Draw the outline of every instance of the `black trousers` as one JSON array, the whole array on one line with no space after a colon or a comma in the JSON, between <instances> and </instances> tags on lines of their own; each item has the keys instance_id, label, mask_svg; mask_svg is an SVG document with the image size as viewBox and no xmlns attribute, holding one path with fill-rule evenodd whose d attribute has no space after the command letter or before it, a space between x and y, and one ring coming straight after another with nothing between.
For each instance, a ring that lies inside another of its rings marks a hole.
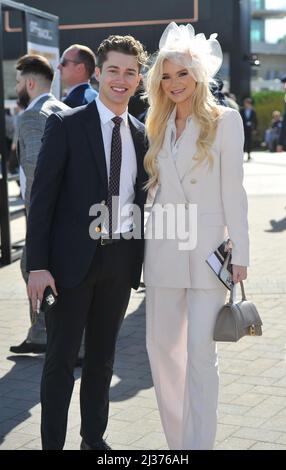
<instances>
[{"instance_id":1,"label":"black trousers","mask_svg":"<svg viewBox=\"0 0 286 470\"><path fill-rule=\"evenodd\" d=\"M120 326L127 308L130 296L132 270L134 259L134 240L121 240L111 245L97 247L95 255L86 278L78 287L70 289L58 287L58 303L46 315L47 341L47 352L42 376L41 389L42 419L41 425L42 445L44 450L63 449L65 441L69 406L74 384L74 377L73 373L77 358L83 332L85 327L85 356L82 371L80 395L81 415L81 436L90 446L104 433L107 425L109 408L109 389L113 371L113 366L116 342Z\"/></svg>"},{"instance_id":2,"label":"black trousers","mask_svg":"<svg viewBox=\"0 0 286 470\"><path fill-rule=\"evenodd\" d=\"M245 135L244 152L248 153L249 155L252 150L252 128L250 127L246 127L244 130Z\"/></svg>"}]
</instances>

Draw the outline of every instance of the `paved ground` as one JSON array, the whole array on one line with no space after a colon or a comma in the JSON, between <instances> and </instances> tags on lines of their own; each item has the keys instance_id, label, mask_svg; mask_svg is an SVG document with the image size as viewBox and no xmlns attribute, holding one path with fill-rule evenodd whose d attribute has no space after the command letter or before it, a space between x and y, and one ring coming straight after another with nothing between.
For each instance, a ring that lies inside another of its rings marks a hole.
<instances>
[{"instance_id":1,"label":"paved ground","mask_svg":"<svg viewBox=\"0 0 286 470\"><path fill-rule=\"evenodd\" d=\"M264 333L262 338L246 338L235 344L219 345L221 380L219 420L216 449L286 449L286 372L285 353L286 331L286 210L286 154L256 153L251 163L245 164L245 183L249 197L249 209L251 233L252 263L246 288L250 298L254 299L264 322ZM0 449L40 449L39 427L40 419L39 386L43 357L33 355L20 357L9 353L9 346L20 343L24 338L28 327L28 309L24 285L20 276L19 263L0 269ZM145 347L144 289L133 295L120 335L117 350L117 357L111 391L111 407L108 431L108 440L115 449L166 449L166 444L158 415ZM70 410L66 449L78 449L80 441L79 434L80 421L78 400L80 369L76 369L76 382ZM24 230L23 223L19 221L14 228L19 236ZM270 219L276 222L272 229Z\"/></svg>"}]
</instances>

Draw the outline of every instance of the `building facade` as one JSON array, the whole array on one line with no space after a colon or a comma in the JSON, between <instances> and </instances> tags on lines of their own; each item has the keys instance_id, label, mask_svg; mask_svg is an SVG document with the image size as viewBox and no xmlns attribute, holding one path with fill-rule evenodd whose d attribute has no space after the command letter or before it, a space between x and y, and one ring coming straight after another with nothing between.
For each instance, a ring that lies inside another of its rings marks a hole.
<instances>
[{"instance_id":1,"label":"building facade","mask_svg":"<svg viewBox=\"0 0 286 470\"><path fill-rule=\"evenodd\" d=\"M286 74L286 0L273 0L269 1L263 0L251 0L251 49L253 54L256 55L260 63L260 67L252 67L252 90L269 89L281 89L280 78Z\"/></svg>"}]
</instances>

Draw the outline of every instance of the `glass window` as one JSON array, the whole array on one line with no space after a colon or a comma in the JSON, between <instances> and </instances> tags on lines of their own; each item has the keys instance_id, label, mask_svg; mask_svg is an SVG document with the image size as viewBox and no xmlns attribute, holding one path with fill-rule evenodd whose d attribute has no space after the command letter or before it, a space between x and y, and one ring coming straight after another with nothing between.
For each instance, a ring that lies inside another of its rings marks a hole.
<instances>
[{"instance_id":1,"label":"glass window","mask_svg":"<svg viewBox=\"0 0 286 470\"><path fill-rule=\"evenodd\" d=\"M286 0L251 0L251 7L252 11L259 10L285 10L286 12Z\"/></svg>"},{"instance_id":2,"label":"glass window","mask_svg":"<svg viewBox=\"0 0 286 470\"><path fill-rule=\"evenodd\" d=\"M265 0L251 0L251 4L252 10L261 10L265 9Z\"/></svg>"},{"instance_id":3,"label":"glass window","mask_svg":"<svg viewBox=\"0 0 286 470\"><path fill-rule=\"evenodd\" d=\"M265 30L264 21L262 21L258 19L255 19L251 21L251 41L256 42L264 41L264 37L265 33L264 32Z\"/></svg>"}]
</instances>

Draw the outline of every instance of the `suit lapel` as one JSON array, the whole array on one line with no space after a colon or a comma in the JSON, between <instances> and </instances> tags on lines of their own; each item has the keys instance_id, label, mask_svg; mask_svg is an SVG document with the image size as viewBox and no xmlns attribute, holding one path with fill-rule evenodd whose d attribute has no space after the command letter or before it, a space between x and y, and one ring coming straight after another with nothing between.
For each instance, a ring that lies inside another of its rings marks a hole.
<instances>
[{"instance_id":1,"label":"suit lapel","mask_svg":"<svg viewBox=\"0 0 286 470\"><path fill-rule=\"evenodd\" d=\"M99 115L95 101L92 101L86 108L84 118L85 116L84 123L87 133L89 142L91 146L94 159L100 175L104 189L107 195L108 187L108 182L106 162L103 139L102 135L100 119Z\"/></svg>"},{"instance_id":2,"label":"suit lapel","mask_svg":"<svg viewBox=\"0 0 286 470\"><path fill-rule=\"evenodd\" d=\"M182 140L177 156L175 164L180 181L182 181L186 173L190 172L192 167L194 164L193 158L196 153L197 147L196 143L199 135L199 126L195 123L193 119L192 119L188 127L185 131Z\"/></svg>"},{"instance_id":3,"label":"suit lapel","mask_svg":"<svg viewBox=\"0 0 286 470\"><path fill-rule=\"evenodd\" d=\"M176 202L185 202L185 197L183 189L181 183L177 167L174 159L172 154L171 145L171 135L172 129L170 123L167 124L166 131L164 141L162 149L162 154L161 151L158 157L159 161L159 165L168 165L168 173L171 184L175 189L176 187L176 192L179 198Z\"/></svg>"},{"instance_id":4,"label":"suit lapel","mask_svg":"<svg viewBox=\"0 0 286 470\"><path fill-rule=\"evenodd\" d=\"M84 118L84 123L87 133L89 142L91 146L94 159L101 177L102 182L107 194L108 188L108 181L105 152L99 115L95 101L92 101L86 108ZM144 133L137 124L129 115L128 117L132 138L134 143L137 165L137 176L136 187L138 187L138 183L145 183L147 180L147 176L144 170L143 161L146 150L146 146L144 142Z\"/></svg>"},{"instance_id":5,"label":"suit lapel","mask_svg":"<svg viewBox=\"0 0 286 470\"><path fill-rule=\"evenodd\" d=\"M132 120L129 114L128 116L128 120L132 137L134 144L136 154L137 164L137 165L142 166L142 155L144 151L144 133L137 127L137 123Z\"/></svg>"},{"instance_id":6,"label":"suit lapel","mask_svg":"<svg viewBox=\"0 0 286 470\"><path fill-rule=\"evenodd\" d=\"M137 177L136 186L138 189L138 184L145 183L147 180L147 176L144 169L143 162L145 154L147 150L147 145L145 141L145 135L143 129L140 129L137 123L132 118L129 114L128 119L131 133L135 149L137 165Z\"/></svg>"},{"instance_id":7,"label":"suit lapel","mask_svg":"<svg viewBox=\"0 0 286 470\"><path fill-rule=\"evenodd\" d=\"M168 123L162 150L161 164L167 164L169 169L169 176L171 179L172 183L177 189L177 193L179 196L180 200L185 201L186 199L182 185L182 181L186 173L190 172L192 167L194 164L193 158L196 152L196 144L199 133L199 126L192 120L189 126L185 131L179 146L179 149L175 160L172 154L171 143L171 138L172 126L170 120ZM160 161L160 154L159 159Z\"/></svg>"},{"instance_id":8,"label":"suit lapel","mask_svg":"<svg viewBox=\"0 0 286 470\"><path fill-rule=\"evenodd\" d=\"M74 99L81 95L83 91L85 91L88 87L89 89L89 84L85 84L81 85L72 90L66 97L66 99L70 99L70 98Z\"/></svg>"}]
</instances>

